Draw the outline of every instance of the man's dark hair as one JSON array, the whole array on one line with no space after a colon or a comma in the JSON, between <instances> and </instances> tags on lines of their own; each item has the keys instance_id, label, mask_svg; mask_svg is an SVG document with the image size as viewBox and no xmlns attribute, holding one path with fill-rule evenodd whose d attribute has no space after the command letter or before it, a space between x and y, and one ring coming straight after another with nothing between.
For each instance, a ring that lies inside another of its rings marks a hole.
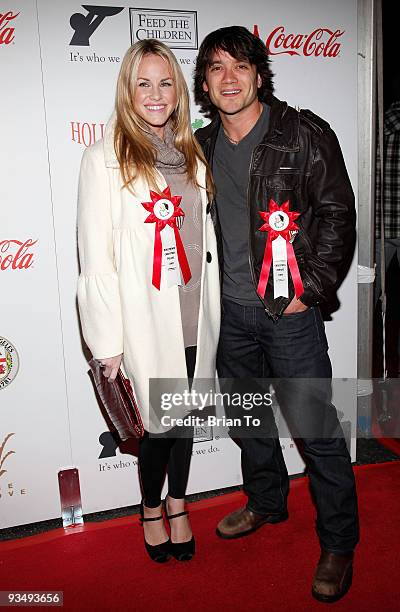
<instances>
[{"instance_id":1,"label":"man's dark hair","mask_svg":"<svg viewBox=\"0 0 400 612\"><path fill-rule=\"evenodd\" d=\"M256 67L257 73L262 78L262 84L258 91L258 99L264 100L268 92L273 93L273 74L270 68L270 61L266 47L262 41L243 26L230 26L215 30L206 36L200 47L196 62L194 74L194 94L196 103L200 106L202 112L207 117L212 118L219 112L210 100L208 93L203 91L203 84L206 74L206 69L210 65L212 56L216 51L225 51L237 60L245 60Z\"/></svg>"}]
</instances>

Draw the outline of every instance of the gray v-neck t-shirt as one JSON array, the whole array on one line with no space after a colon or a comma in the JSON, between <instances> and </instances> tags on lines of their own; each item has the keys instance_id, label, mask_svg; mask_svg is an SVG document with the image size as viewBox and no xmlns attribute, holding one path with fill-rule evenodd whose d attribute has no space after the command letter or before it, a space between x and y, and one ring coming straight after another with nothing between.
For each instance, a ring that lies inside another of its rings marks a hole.
<instances>
[{"instance_id":1,"label":"gray v-neck t-shirt","mask_svg":"<svg viewBox=\"0 0 400 612\"><path fill-rule=\"evenodd\" d=\"M247 193L250 163L253 150L261 141L267 132L269 121L269 106L263 103L263 110L257 122L249 133L236 145L231 143L225 134L221 123L216 143L212 170L216 186L216 201L222 234L224 265L224 269L222 293L223 297L243 305L248 305L262 306L252 280L249 262L249 221L247 205Z\"/></svg>"}]
</instances>

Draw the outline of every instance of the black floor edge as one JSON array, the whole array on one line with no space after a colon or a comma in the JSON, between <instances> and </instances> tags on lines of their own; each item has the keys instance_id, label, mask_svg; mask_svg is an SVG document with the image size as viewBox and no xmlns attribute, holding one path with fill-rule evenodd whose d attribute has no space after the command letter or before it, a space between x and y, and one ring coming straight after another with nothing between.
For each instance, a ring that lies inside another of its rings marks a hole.
<instances>
[{"instance_id":1,"label":"black floor edge","mask_svg":"<svg viewBox=\"0 0 400 612\"><path fill-rule=\"evenodd\" d=\"M354 465L360 465L380 463L400 460L400 456L387 449L374 439L366 439L365 438L357 440L357 460ZM0 541L16 539L34 535L62 527L62 520L59 518L3 529L0 530ZM85 523L92 522L98 522L133 515L139 513L139 505L131 506L83 515ZM186 498L188 502L211 498L241 490L242 486L234 486L226 488L190 495ZM304 476L302 474L298 474L290 476L290 480Z\"/></svg>"}]
</instances>

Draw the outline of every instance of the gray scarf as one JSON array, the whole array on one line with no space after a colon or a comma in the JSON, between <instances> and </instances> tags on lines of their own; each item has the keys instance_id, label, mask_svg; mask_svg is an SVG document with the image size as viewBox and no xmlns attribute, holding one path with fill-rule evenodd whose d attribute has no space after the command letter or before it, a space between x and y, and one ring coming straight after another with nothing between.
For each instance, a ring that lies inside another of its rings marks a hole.
<instances>
[{"instance_id":1,"label":"gray scarf","mask_svg":"<svg viewBox=\"0 0 400 612\"><path fill-rule=\"evenodd\" d=\"M176 149L174 143L175 137L169 121L164 128L164 141L151 131L148 135L149 138L154 145L156 150L156 167L160 170L163 175L168 174L184 174L186 171L186 162L184 154Z\"/></svg>"}]
</instances>

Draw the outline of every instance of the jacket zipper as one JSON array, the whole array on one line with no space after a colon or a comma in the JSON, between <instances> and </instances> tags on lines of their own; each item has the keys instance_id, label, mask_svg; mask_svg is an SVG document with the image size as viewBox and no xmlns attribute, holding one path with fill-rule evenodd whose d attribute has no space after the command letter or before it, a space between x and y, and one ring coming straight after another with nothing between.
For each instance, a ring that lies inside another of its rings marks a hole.
<instances>
[{"instance_id":1,"label":"jacket zipper","mask_svg":"<svg viewBox=\"0 0 400 612\"><path fill-rule=\"evenodd\" d=\"M251 171L253 163L254 152L257 147L252 151L251 157L248 174L247 199L247 207L249 227L248 238L248 258L251 275L253 284L256 290L256 294L262 304L265 311L268 315L275 319L277 317L268 309L266 304L259 294L258 294L256 281L251 259L251 235L250 212L250 206L249 195L250 181Z\"/></svg>"},{"instance_id":2,"label":"jacket zipper","mask_svg":"<svg viewBox=\"0 0 400 612\"><path fill-rule=\"evenodd\" d=\"M309 251L312 255L313 249L312 244L301 222L299 224L301 227L302 236L309 249ZM308 285L312 290L318 297L319 301L321 298L321 296L319 291L314 284L313 280L310 278L307 279Z\"/></svg>"}]
</instances>

